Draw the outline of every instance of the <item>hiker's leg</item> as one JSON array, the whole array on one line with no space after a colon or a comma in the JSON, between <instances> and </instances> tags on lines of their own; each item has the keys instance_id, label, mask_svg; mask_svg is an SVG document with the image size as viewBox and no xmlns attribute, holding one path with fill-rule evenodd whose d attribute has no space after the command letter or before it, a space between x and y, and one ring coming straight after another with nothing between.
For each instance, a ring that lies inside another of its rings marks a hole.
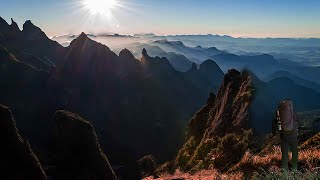
<instances>
[{"instance_id":1,"label":"hiker's leg","mask_svg":"<svg viewBox=\"0 0 320 180\"><path fill-rule=\"evenodd\" d=\"M298 147L297 136L293 136L291 140L290 141L290 149L292 153L292 168L293 170L297 170L298 168Z\"/></svg>"},{"instance_id":2,"label":"hiker's leg","mask_svg":"<svg viewBox=\"0 0 320 180\"><path fill-rule=\"evenodd\" d=\"M288 170L288 154L289 146L287 142L287 139L284 134L281 134L281 145L282 161L282 167L284 170Z\"/></svg>"}]
</instances>

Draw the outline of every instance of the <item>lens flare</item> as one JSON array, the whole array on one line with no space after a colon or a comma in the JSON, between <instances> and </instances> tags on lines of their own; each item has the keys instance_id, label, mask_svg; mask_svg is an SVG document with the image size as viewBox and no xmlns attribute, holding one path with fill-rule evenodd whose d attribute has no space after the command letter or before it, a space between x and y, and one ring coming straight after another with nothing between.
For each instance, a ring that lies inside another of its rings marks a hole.
<instances>
[{"instance_id":1,"label":"lens flare","mask_svg":"<svg viewBox=\"0 0 320 180\"><path fill-rule=\"evenodd\" d=\"M83 4L84 6L90 13L95 14L106 15L111 14L111 10L116 7L118 3L117 2L116 0L83 0Z\"/></svg>"}]
</instances>

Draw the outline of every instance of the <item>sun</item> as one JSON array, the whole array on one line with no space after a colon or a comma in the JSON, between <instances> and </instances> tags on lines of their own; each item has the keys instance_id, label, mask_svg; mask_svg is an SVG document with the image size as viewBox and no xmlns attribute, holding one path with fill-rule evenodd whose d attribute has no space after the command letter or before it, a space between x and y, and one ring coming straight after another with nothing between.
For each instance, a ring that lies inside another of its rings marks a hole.
<instances>
[{"instance_id":1,"label":"sun","mask_svg":"<svg viewBox=\"0 0 320 180\"><path fill-rule=\"evenodd\" d=\"M86 9L88 9L90 13L94 14L98 14L107 15L111 13L111 10L117 6L117 0L83 0L83 4Z\"/></svg>"}]
</instances>

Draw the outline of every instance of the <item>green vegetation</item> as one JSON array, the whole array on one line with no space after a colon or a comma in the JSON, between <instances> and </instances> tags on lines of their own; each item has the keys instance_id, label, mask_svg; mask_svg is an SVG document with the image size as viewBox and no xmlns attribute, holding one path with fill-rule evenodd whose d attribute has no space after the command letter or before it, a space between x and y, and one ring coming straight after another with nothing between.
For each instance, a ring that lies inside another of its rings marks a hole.
<instances>
[{"instance_id":1,"label":"green vegetation","mask_svg":"<svg viewBox=\"0 0 320 180\"><path fill-rule=\"evenodd\" d=\"M320 170L318 169L317 169L314 171L307 170L301 171L289 171L291 172L283 171L277 172L273 171L267 172L268 171L264 171L261 173L255 173L253 177L254 180L258 180L262 179L267 180L283 180L294 179L313 180L320 179Z\"/></svg>"},{"instance_id":2,"label":"green vegetation","mask_svg":"<svg viewBox=\"0 0 320 180\"><path fill-rule=\"evenodd\" d=\"M197 143L196 144L193 136L188 140L180 151L176 159L175 165L183 170L188 171L195 172L204 169L213 168L217 168L223 171L227 170L239 161L248 148L251 146L252 138L252 130L242 130L242 133L230 133L223 136L213 136L212 138L201 141L194 151L193 149ZM233 151L236 149L238 151Z\"/></svg>"}]
</instances>

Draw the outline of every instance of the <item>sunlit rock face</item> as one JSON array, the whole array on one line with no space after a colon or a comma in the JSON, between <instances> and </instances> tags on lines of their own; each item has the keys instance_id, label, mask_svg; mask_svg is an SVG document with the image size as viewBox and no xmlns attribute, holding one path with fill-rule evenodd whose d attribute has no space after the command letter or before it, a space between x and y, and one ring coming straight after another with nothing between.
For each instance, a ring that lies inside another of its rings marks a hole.
<instances>
[{"instance_id":1,"label":"sunlit rock face","mask_svg":"<svg viewBox=\"0 0 320 180\"><path fill-rule=\"evenodd\" d=\"M187 171L195 171L212 167L222 170L226 170L234 164L238 162L251 143L252 133L249 126L249 109L253 96L253 87L250 75L246 71L241 73L235 70L230 70L225 76L217 96L210 94L206 105L196 113L189 123L187 133L185 144L183 145L173 163L173 168L180 167Z\"/></svg>"}]
</instances>

